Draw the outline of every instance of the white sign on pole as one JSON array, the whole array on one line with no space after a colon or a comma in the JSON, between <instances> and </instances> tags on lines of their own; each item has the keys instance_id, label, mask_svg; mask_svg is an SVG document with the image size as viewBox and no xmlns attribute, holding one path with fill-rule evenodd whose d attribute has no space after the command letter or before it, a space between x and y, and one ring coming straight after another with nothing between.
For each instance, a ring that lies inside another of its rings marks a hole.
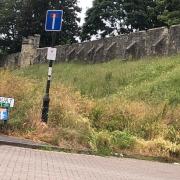
<instances>
[{"instance_id":1,"label":"white sign on pole","mask_svg":"<svg viewBox=\"0 0 180 180\"><path fill-rule=\"evenodd\" d=\"M56 59L57 48L53 48L49 47L48 50L47 54L47 58L48 60L52 60L55 61Z\"/></svg>"}]
</instances>

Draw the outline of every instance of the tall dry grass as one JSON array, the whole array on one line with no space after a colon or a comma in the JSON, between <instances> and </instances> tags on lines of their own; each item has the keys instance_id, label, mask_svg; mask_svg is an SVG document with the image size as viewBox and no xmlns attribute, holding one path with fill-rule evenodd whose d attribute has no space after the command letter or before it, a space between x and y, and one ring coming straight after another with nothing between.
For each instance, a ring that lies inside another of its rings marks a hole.
<instances>
[{"instance_id":1,"label":"tall dry grass","mask_svg":"<svg viewBox=\"0 0 180 180\"><path fill-rule=\"evenodd\" d=\"M0 96L5 96L14 97L16 101L15 107L11 112L11 117L7 127L4 127L1 123L1 132L22 136L36 140L41 140L56 145L67 148L91 150L101 154L121 153L138 154L151 156L172 157L178 159L180 155L180 106L179 101L180 95L178 78L180 65L178 57L174 57L170 62L170 58L145 62L143 61L123 63L117 61L99 65L63 64L55 66L54 80L51 89L51 95L49 121L46 127L41 122L41 111L42 101L46 80L45 66L35 66L27 69L11 71L0 70L0 79L1 83L0 90Z\"/></svg>"}]
</instances>

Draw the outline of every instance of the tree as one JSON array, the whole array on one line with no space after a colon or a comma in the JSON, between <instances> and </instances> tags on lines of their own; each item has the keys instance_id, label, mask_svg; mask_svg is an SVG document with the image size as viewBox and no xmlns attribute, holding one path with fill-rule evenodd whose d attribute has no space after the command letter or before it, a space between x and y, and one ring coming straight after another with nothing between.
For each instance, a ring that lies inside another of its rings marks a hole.
<instances>
[{"instance_id":1,"label":"tree","mask_svg":"<svg viewBox=\"0 0 180 180\"><path fill-rule=\"evenodd\" d=\"M7 0L2 3L1 2L0 11L0 46L1 52L16 52L19 48L20 46L18 33L16 29L16 20L19 15L20 11L19 10L21 6L20 2L19 1L11 0ZM9 12L10 10L10 14Z\"/></svg>"},{"instance_id":2,"label":"tree","mask_svg":"<svg viewBox=\"0 0 180 180\"><path fill-rule=\"evenodd\" d=\"M102 37L104 37L108 35L114 35L118 34L131 32L136 30L145 30L151 28L162 26L163 24L160 19L156 18L159 14L160 13L156 7L156 3L155 0L99 0L94 0L93 7L88 10L86 16L85 20L85 24L83 25L82 36L81 36L83 40L87 40L91 38L92 35L96 35L98 34Z\"/></svg>"},{"instance_id":3,"label":"tree","mask_svg":"<svg viewBox=\"0 0 180 180\"><path fill-rule=\"evenodd\" d=\"M86 40L90 39L92 35L97 35L98 33L101 37L105 37L107 35L112 35L116 33L118 34L125 30L124 24L125 14L123 10L122 4L122 0L94 0L93 5L93 7L88 10L86 14L85 23L83 26L83 28L81 36L82 40Z\"/></svg>"},{"instance_id":4,"label":"tree","mask_svg":"<svg viewBox=\"0 0 180 180\"><path fill-rule=\"evenodd\" d=\"M179 0L158 0L156 1L157 3L158 9L162 12L158 17L158 19L165 23L165 24L169 26L177 24L180 24L180 4Z\"/></svg>"},{"instance_id":5,"label":"tree","mask_svg":"<svg viewBox=\"0 0 180 180\"><path fill-rule=\"evenodd\" d=\"M81 20L78 18L78 14L81 10L77 5L77 0L55 0L57 1L51 0L4 0L3 4L0 8L0 48L6 51L11 52L16 52L20 50L21 41L22 37L26 37L30 35L39 34L41 35L41 46L51 46L51 33L44 30L45 22L46 11L49 9L64 9L63 27L63 31L58 33L57 32L56 44L60 44L71 43L76 42L76 36L79 36L80 29L78 26L78 22Z\"/></svg>"},{"instance_id":6,"label":"tree","mask_svg":"<svg viewBox=\"0 0 180 180\"><path fill-rule=\"evenodd\" d=\"M160 13L159 9L157 9L157 5L155 0L125 0L123 3L124 10L126 13L126 25L131 28L132 32L134 30L146 30L148 29L162 26L163 24L160 19L157 18Z\"/></svg>"}]
</instances>

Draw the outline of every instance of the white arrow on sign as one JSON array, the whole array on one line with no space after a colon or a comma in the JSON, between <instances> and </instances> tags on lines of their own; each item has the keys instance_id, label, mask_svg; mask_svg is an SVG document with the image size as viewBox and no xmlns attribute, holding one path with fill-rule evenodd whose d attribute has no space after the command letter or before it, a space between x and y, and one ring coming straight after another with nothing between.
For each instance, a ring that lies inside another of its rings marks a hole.
<instances>
[{"instance_id":1,"label":"white arrow on sign","mask_svg":"<svg viewBox=\"0 0 180 180\"><path fill-rule=\"evenodd\" d=\"M52 19L53 17L52 26L53 31L55 28L56 15L57 14L53 14Z\"/></svg>"}]
</instances>

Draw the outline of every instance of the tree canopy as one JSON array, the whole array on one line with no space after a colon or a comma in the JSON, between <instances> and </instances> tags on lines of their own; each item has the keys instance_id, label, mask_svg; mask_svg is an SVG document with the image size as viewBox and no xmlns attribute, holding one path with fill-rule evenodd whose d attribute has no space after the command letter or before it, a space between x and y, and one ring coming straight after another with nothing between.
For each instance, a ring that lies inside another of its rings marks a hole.
<instances>
[{"instance_id":1,"label":"tree canopy","mask_svg":"<svg viewBox=\"0 0 180 180\"><path fill-rule=\"evenodd\" d=\"M64 9L63 26L63 31L58 33L57 32L56 44L63 44L76 42L75 38L79 35L80 31L80 27L78 25L79 20L78 14L81 10L77 4L77 0L56 0L58 1L50 0L4 0L0 7L0 49L7 52L16 52L20 50L21 43L22 37L26 37L30 35L37 34L41 34L41 46L49 46L51 41L51 33L44 30L45 22L46 11L49 9Z\"/></svg>"},{"instance_id":2,"label":"tree canopy","mask_svg":"<svg viewBox=\"0 0 180 180\"><path fill-rule=\"evenodd\" d=\"M162 21L167 25L169 26L177 24L180 24L180 1L178 0L156 0L158 9L162 12L159 16L158 18Z\"/></svg>"},{"instance_id":3,"label":"tree canopy","mask_svg":"<svg viewBox=\"0 0 180 180\"><path fill-rule=\"evenodd\" d=\"M82 39L90 39L91 34L92 35L101 34L102 37L104 37L108 34L111 34L114 30L118 33L124 30L124 21L125 15L122 8L122 4L119 2L122 0L112 0L114 1L108 0L95 0L93 3L93 7L88 10L86 14L85 23L83 26Z\"/></svg>"},{"instance_id":4,"label":"tree canopy","mask_svg":"<svg viewBox=\"0 0 180 180\"><path fill-rule=\"evenodd\" d=\"M123 10L124 10L126 15L125 18L126 19L125 22L126 25L131 27L130 30L146 30L152 28L158 27L163 25L163 23L159 18L158 20L158 16L161 12L157 9L157 5L155 0L133 0L135 1L129 0L125 0L122 2L123 6Z\"/></svg>"},{"instance_id":5,"label":"tree canopy","mask_svg":"<svg viewBox=\"0 0 180 180\"><path fill-rule=\"evenodd\" d=\"M87 40L91 39L91 36L95 35L99 35L100 37L111 36L119 34L126 33L134 31L145 30L152 28L168 25L176 24L180 23L180 5L179 0L94 0L92 8L89 9L86 14L85 23L84 23L81 36L82 40Z\"/></svg>"}]
</instances>

